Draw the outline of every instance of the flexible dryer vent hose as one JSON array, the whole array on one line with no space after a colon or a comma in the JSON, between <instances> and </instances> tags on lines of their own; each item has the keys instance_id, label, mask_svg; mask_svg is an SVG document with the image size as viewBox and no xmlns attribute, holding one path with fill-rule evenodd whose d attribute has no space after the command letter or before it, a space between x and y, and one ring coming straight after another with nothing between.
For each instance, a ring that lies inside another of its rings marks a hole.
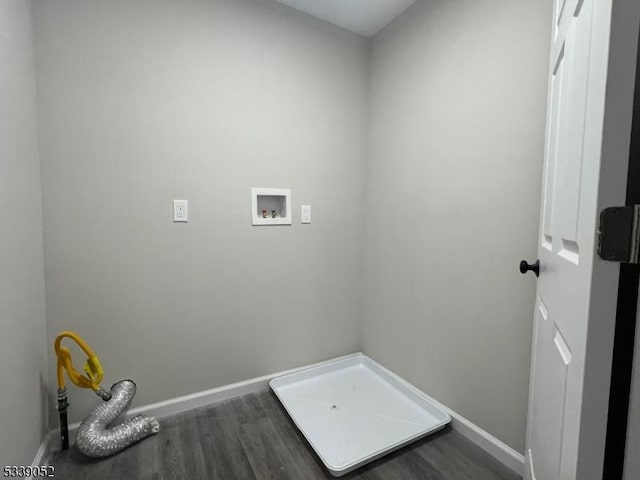
<instances>
[{"instance_id":1,"label":"flexible dryer vent hose","mask_svg":"<svg viewBox=\"0 0 640 480\"><path fill-rule=\"evenodd\" d=\"M92 389L103 401L93 409L89 416L82 422L77 435L77 445L80 451L90 457L103 457L115 454L132 444L150 435L159 431L159 423L155 418L138 416L125 421L117 421L128 408L136 392L136 384L128 379L114 384L109 392L101 387L103 370L97 355L81 337L72 331L63 331L56 338L54 345L57 358L58 406L60 421L61 446L64 451L69 448L67 412L69 405L65 377L65 370L72 383L81 388ZM74 368L70 349L62 345L63 339L69 339L77 344L87 356L83 374Z\"/></svg>"},{"instance_id":2,"label":"flexible dryer vent hose","mask_svg":"<svg viewBox=\"0 0 640 480\"><path fill-rule=\"evenodd\" d=\"M130 380L123 380L113 385L111 389L111 399L98 404L81 424L77 435L76 444L79 450L86 455L92 457L106 457L117 453L131 445L159 431L159 423L154 417L136 416L110 427L128 408L136 392L136 384Z\"/></svg>"}]
</instances>

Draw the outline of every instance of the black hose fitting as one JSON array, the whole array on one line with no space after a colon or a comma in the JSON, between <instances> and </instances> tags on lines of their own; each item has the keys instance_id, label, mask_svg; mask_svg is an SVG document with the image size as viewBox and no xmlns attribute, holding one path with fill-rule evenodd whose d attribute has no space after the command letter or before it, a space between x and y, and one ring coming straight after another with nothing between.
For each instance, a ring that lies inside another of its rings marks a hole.
<instances>
[{"instance_id":1,"label":"black hose fitting","mask_svg":"<svg viewBox=\"0 0 640 480\"><path fill-rule=\"evenodd\" d=\"M61 444L62 450L67 450L69 447L69 440L68 425L67 410L69 405L67 391L66 387L58 390L58 397L57 395L60 428Z\"/></svg>"},{"instance_id":2,"label":"black hose fitting","mask_svg":"<svg viewBox=\"0 0 640 480\"><path fill-rule=\"evenodd\" d=\"M101 398L105 401L109 401L112 397L112 396L111 392L105 390L104 388L100 387L99 389L94 392Z\"/></svg>"}]
</instances>

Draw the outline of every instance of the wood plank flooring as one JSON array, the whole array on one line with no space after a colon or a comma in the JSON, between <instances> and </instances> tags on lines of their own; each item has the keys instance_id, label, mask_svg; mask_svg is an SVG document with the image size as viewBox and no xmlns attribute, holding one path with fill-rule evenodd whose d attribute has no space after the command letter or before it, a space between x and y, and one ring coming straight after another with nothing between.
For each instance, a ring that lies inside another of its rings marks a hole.
<instances>
[{"instance_id":1,"label":"wood plank flooring","mask_svg":"<svg viewBox=\"0 0 640 480\"><path fill-rule=\"evenodd\" d=\"M290 419L274 395L269 390L245 396L162 420L160 433L141 442L113 457L100 460L86 458L74 447L67 451L54 453L50 461L55 467L55 477L67 480L182 480L221 479L259 480L276 479L289 480L328 479L332 478ZM413 479L444 480L516 480L522 478L505 467L459 434L448 428L374 462L341 478L348 480L409 480Z\"/></svg>"}]
</instances>

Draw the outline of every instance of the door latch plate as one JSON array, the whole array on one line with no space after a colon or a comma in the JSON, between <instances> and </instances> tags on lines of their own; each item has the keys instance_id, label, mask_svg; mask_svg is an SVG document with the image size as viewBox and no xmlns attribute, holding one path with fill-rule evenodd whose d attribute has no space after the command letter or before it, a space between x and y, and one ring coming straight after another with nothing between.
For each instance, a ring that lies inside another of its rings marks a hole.
<instances>
[{"instance_id":1,"label":"door latch plate","mask_svg":"<svg viewBox=\"0 0 640 480\"><path fill-rule=\"evenodd\" d=\"M600 214L600 224L598 234L598 254L602 260L625 263L640 263L640 205L632 205L621 207L610 207L603 210Z\"/></svg>"}]
</instances>

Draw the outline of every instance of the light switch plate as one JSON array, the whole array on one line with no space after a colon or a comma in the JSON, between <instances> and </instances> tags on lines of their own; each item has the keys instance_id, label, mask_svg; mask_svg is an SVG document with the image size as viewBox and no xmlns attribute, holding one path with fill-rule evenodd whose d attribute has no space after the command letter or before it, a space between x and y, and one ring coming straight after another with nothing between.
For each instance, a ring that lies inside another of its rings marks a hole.
<instances>
[{"instance_id":1,"label":"light switch plate","mask_svg":"<svg viewBox=\"0 0 640 480\"><path fill-rule=\"evenodd\" d=\"M173 212L174 210L173 222L188 222L188 200L174 200L173 203L174 207Z\"/></svg>"},{"instance_id":2,"label":"light switch plate","mask_svg":"<svg viewBox=\"0 0 640 480\"><path fill-rule=\"evenodd\" d=\"M310 224L311 222L311 206L309 205L302 205L301 208L301 223L304 224Z\"/></svg>"}]
</instances>

